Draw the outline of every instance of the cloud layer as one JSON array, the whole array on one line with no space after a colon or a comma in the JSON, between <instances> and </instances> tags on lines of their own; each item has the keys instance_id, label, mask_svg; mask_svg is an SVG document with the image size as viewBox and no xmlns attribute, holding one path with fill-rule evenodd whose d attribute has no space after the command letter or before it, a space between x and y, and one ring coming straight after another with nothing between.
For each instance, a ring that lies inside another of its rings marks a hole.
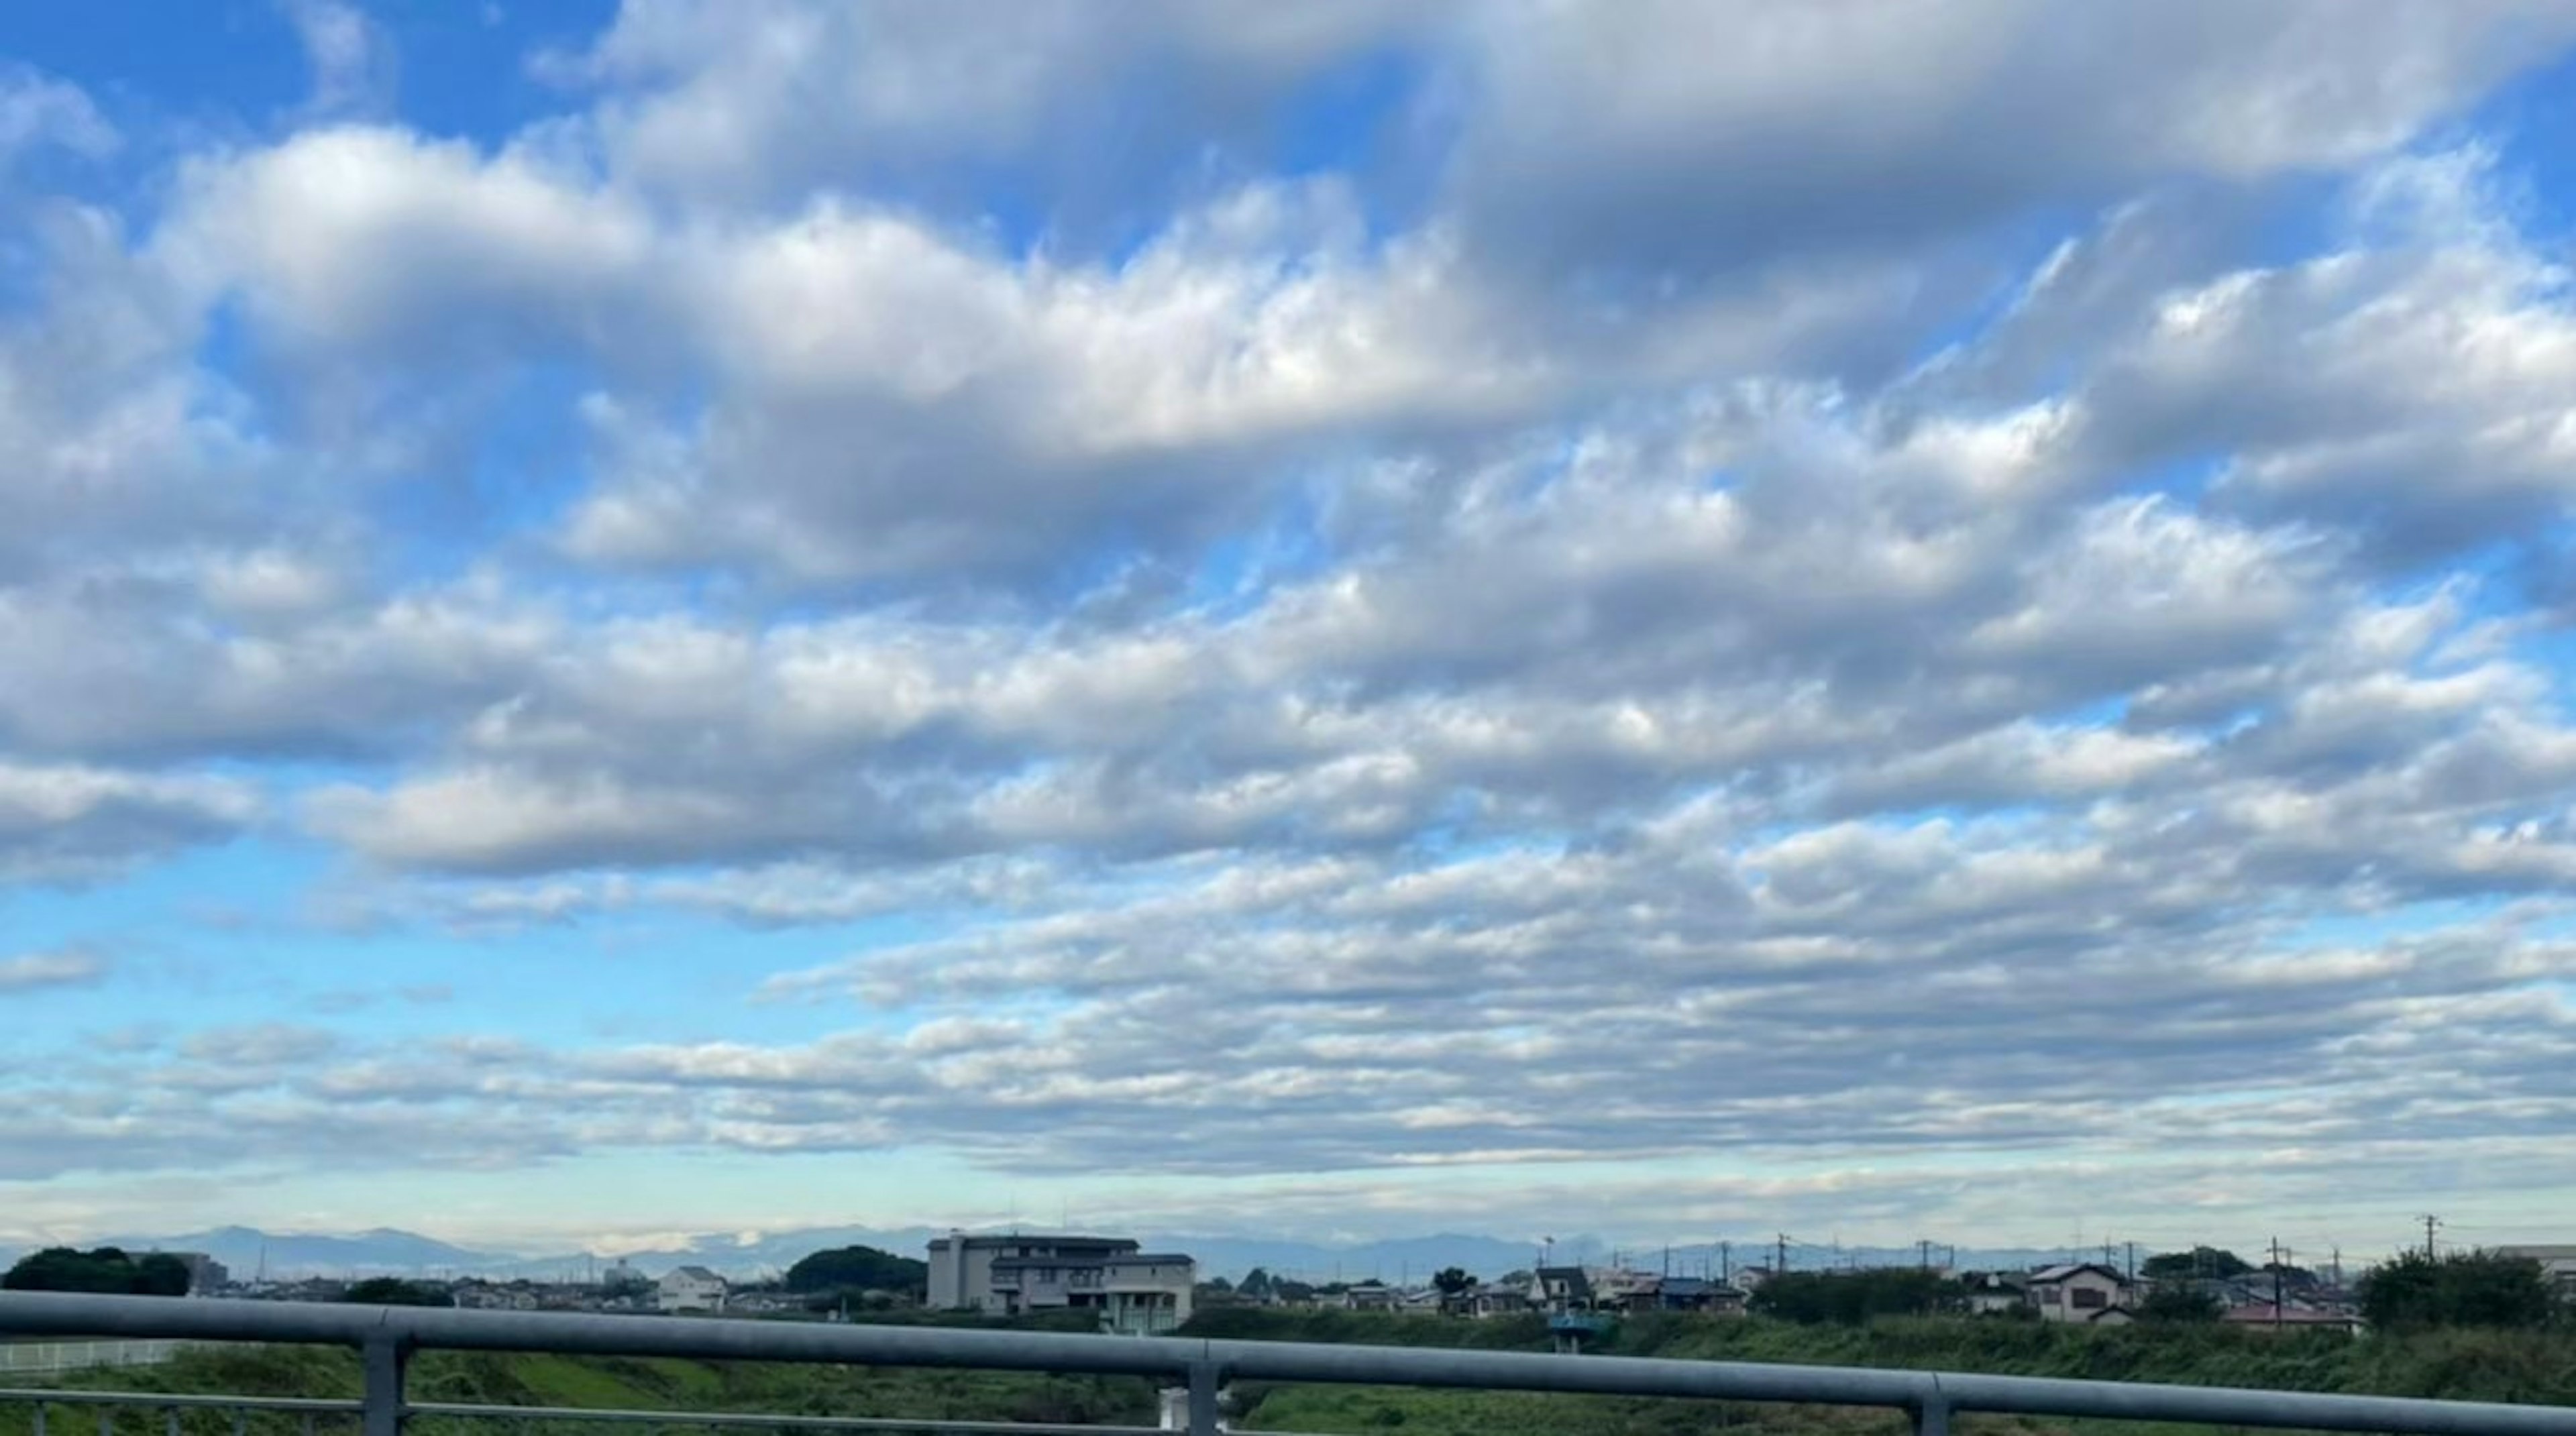
<instances>
[{"instance_id":1,"label":"cloud layer","mask_svg":"<svg viewBox=\"0 0 2576 1436\"><path fill-rule=\"evenodd\" d=\"M290 6L316 90L256 138L186 144L156 184L101 198L120 140L73 78L0 69L0 168L8 210L29 220L0 316L0 884L98 930L155 864L236 864L269 922L386 941L405 1003L248 959L203 979L237 1000L1 1067L0 1179L43 1189L194 1165L210 1125L276 1183L313 1164L521 1171L648 1156L936 1159L982 1182L1083 1181L1115 1149L1122 1210L1177 1223L1255 1190L1287 1221L1533 1221L1575 1189L1638 1235L1731 1220L1996 1223L1998 1239L2058 1230L1981 1185L1998 1169L2164 1192L2225 1222L2308 1201L2371 1233L2435 1172L2471 1174L2503 1222L2569 1183L2576 783L2560 579L2576 460L2576 306L2493 96L2576 38L2561 5L1950 5L1871 15L1800 5L1129 7L628 3L606 33L523 55L561 109L524 127L441 133L400 109L392 33L341 4ZM629 979L683 1018L646 1032L518 1020L524 990L460 979L482 943L522 952L557 996ZM129 980L74 937L0 962L0 1000L61 1002ZM631 980L590 943L662 922L693 935ZM171 964L214 938L173 929L151 944Z\"/></svg>"}]
</instances>

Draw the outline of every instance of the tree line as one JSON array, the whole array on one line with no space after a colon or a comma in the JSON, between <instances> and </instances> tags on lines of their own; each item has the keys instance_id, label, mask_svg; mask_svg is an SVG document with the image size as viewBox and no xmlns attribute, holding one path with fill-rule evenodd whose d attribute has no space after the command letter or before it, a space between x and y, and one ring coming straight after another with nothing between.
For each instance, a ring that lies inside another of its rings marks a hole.
<instances>
[{"instance_id":1,"label":"tree line","mask_svg":"<svg viewBox=\"0 0 2576 1436\"><path fill-rule=\"evenodd\" d=\"M25 1255L0 1277L0 1289L127 1295L185 1296L193 1285L189 1267L175 1256L151 1252L138 1257L111 1245L84 1251L58 1245Z\"/></svg>"}]
</instances>

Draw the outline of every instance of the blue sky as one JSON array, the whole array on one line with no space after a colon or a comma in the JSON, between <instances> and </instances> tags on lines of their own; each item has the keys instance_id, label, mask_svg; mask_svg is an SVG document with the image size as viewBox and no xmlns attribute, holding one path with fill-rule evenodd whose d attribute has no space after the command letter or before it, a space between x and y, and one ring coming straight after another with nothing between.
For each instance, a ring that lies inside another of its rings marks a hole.
<instances>
[{"instance_id":1,"label":"blue sky","mask_svg":"<svg viewBox=\"0 0 2576 1436\"><path fill-rule=\"evenodd\" d=\"M206 1226L413 1227L482 1246L640 1248L675 1232L993 1222L1036 1211L1157 1230L1348 1236L1595 1229L1632 1244L1797 1230L1862 1241L2396 1244L2435 1198L2463 1240L2549 1236L2576 1175L2576 829L2567 546L2576 487L2575 9L2562 3L1640 4L492 3L113 0L0 15L0 1009L0 1242Z\"/></svg>"}]
</instances>

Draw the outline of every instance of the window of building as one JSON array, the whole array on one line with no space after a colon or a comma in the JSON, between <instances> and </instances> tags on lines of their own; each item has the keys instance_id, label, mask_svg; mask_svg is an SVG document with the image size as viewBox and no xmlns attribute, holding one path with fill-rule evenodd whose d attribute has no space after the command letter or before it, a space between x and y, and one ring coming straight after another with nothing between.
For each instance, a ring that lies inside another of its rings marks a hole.
<instances>
[{"instance_id":1,"label":"window of building","mask_svg":"<svg viewBox=\"0 0 2576 1436\"><path fill-rule=\"evenodd\" d=\"M2097 1309L2108 1305L2107 1293L2095 1288L2074 1288L2071 1293L2073 1306L2078 1308Z\"/></svg>"}]
</instances>

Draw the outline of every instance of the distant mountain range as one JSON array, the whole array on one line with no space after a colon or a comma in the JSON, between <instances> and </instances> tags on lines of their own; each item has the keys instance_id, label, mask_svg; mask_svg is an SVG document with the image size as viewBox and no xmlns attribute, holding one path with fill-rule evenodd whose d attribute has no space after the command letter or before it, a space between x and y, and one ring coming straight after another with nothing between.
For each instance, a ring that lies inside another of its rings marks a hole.
<instances>
[{"instance_id":1,"label":"distant mountain range","mask_svg":"<svg viewBox=\"0 0 2576 1436\"><path fill-rule=\"evenodd\" d=\"M467 1248L408 1231L382 1228L350 1234L274 1233L240 1225L161 1236L121 1236L83 1245L111 1244L130 1250L199 1251L225 1263L236 1279L382 1275L576 1278L608 1265L614 1258L586 1252L532 1254ZM1420 1282L1449 1265L1489 1278L1537 1264L1542 1251L1534 1243L1458 1233L1335 1245L1233 1234L1138 1233L1148 1247L1184 1251L1198 1258L1204 1275L1237 1278L1254 1268L1316 1282L1373 1278L1391 1283ZM702 1265L740 1280L778 1273L813 1251L856 1244L917 1256L939 1229L844 1226L752 1234L705 1234L676 1247L624 1253L627 1262L652 1275L683 1264ZM1759 1242L1618 1248L1598 1237L1558 1239L1552 1259L1569 1265L1620 1262L1643 1269L1695 1274L1770 1262L1773 1247ZM1790 1267L1912 1265L1920 1258L1918 1247L1830 1249L1792 1244ZM2063 1249L1959 1249L1961 1267L2019 1269L2069 1257ZM0 1250L0 1262L18 1253Z\"/></svg>"}]
</instances>

